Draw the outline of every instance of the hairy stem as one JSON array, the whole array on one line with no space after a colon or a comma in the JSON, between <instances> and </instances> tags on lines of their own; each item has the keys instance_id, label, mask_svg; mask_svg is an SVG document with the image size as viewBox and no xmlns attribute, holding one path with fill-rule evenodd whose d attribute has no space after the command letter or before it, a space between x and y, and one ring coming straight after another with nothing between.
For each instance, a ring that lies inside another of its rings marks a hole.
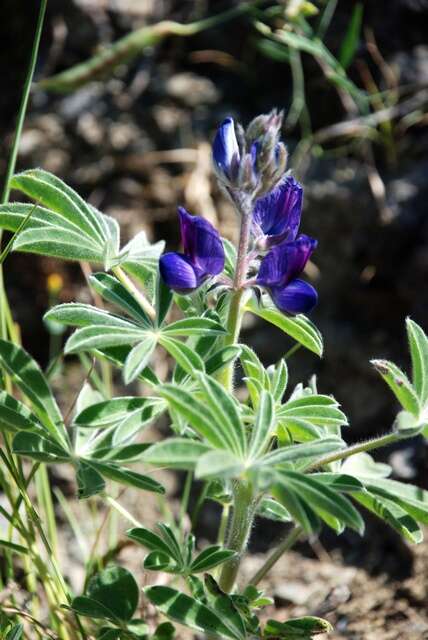
<instances>
[{"instance_id":1,"label":"hairy stem","mask_svg":"<svg viewBox=\"0 0 428 640\"><path fill-rule=\"evenodd\" d=\"M287 551L291 549L297 541L303 532L302 527L296 525L288 534L267 559L259 570L253 575L248 584L257 586L259 583L271 569L282 556Z\"/></svg>"},{"instance_id":2,"label":"hairy stem","mask_svg":"<svg viewBox=\"0 0 428 640\"><path fill-rule=\"evenodd\" d=\"M336 461L345 459L358 453L365 452L391 444L403 439L403 436L394 432L370 440L355 444L345 449L324 456L311 464L304 472L308 472Z\"/></svg>"},{"instance_id":3,"label":"hairy stem","mask_svg":"<svg viewBox=\"0 0 428 640\"><path fill-rule=\"evenodd\" d=\"M226 592L230 592L233 588L236 580L242 556L246 548L251 529L255 511L256 504L251 483L243 481L237 481L234 488L233 516L228 537L226 544L227 548L237 552L237 555L224 564L221 573L219 583L220 588Z\"/></svg>"}]
</instances>

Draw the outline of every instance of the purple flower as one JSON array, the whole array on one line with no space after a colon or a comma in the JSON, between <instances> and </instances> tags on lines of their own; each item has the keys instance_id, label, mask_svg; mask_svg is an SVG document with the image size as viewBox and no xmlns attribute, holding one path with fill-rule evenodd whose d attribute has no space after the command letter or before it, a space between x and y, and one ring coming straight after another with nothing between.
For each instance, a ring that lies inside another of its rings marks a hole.
<instances>
[{"instance_id":1,"label":"purple flower","mask_svg":"<svg viewBox=\"0 0 428 640\"><path fill-rule=\"evenodd\" d=\"M240 160L240 154L235 132L234 122L232 118L228 117L222 122L217 131L213 144L213 159L216 167L219 173L229 179L233 179L237 172Z\"/></svg>"},{"instance_id":2,"label":"purple flower","mask_svg":"<svg viewBox=\"0 0 428 640\"><path fill-rule=\"evenodd\" d=\"M300 184L291 176L286 176L275 189L256 201L253 213L253 232L261 245L268 248L285 240L290 241L294 241L297 235L300 222L302 206L303 190Z\"/></svg>"},{"instance_id":3,"label":"purple flower","mask_svg":"<svg viewBox=\"0 0 428 640\"><path fill-rule=\"evenodd\" d=\"M274 246L271 250L262 260L256 282L268 290L276 306L282 311L292 315L309 312L315 306L318 296L314 288L309 284L298 277L304 269L309 258L317 245L317 241L305 235L300 235L297 239Z\"/></svg>"},{"instance_id":4,"label":"purple flower","mask_svg":"<svg viewBox=\"0 0 428 640\"><path fill-rule=\"evenodd\" d=\"M171 252L161 256L159 264L161 276L168 287L180 293L188 293L201 286L206 279L222 272L225 261L225 255L223 245L218 232L208 221L198 216L192 216L183 208L179 206L178 211L180 222L181 239L183 246L183 253Z\"/></svg>"}]
</instances>

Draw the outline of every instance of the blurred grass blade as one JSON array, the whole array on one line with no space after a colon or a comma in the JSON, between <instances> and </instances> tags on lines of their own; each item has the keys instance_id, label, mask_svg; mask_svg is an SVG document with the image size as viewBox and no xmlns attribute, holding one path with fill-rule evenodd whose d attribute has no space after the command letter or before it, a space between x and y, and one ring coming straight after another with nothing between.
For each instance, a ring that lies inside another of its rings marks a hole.
<instances>
[{"instance_id":1,"label":"blurred grass blade","mask_svg":"<svg viewBox=\"0 0 428 640\"><path fill-rule=\"evenodd\" d=\"M363 5L361 2L355 5L347 30L339 51L338 59L342 67L346 69L349 67L353 60L356 52L358 48L363 18Z\"/></svg>"}]
</instances>

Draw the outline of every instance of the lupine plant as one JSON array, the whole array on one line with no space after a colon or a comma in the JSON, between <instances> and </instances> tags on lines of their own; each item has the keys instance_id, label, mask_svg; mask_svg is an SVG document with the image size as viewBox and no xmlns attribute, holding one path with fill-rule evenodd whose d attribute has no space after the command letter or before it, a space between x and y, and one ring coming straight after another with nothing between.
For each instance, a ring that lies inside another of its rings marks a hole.
<instances>
[{"instance_id":1,"label":"lupine plant","mask_svg":"<svg viewBox=\"0 0 428 640\"><path fill-rule=\"evenodd\" d=\"M157 468L186 471L179 518L171 513L152 530L116 505L135 524L126 534L130 541L147 552L140 572L134 577L125 567L109 564L97 572L91 564L81 594L73 594L60 574L61 593L52 588L48 599L56 631L61 638L135 639L168 639L180 634L175 625L183 625L208 638L307 640L332 630L329 621L311 616L286 620L271 620L262 610L273 602L258 586L272 567L299 538L316 536L326 526L341 534L346 527L364 535L363 510L371 511L414 544L422 539L419 523L428 524L428 494L420 488L390 479L391 468L372 459L369 450L428 432L428 340L421 327L408 318L407 328L412 364L411 379L392 362L373 359L373 364L392 391L401 407L389 433L348 447L342 433L349 423L334 397L319 390L315 377L289 389L287 360L300 346L322 357L322 336L307 316L317 303L317 291L301 276L318 242L300 231L303 188L287 169L287 151L280 139L282 114L275 111L255 118L245 130L230 117L220 125L213 141L213 164L220 187L234 207L240 235L236 246L223 238L210 222L179 207L182 252L164 252L164 243L150 244L142 231L122 247L117 221L95 209L56 176L36 168L13 176L10 185L34 202L6 204L0 207L0 227L14 234L8 249L90 263L93 269L88 283L103 307L75 302L53 306L44 317L49 326L73 327L63 352L93 361L72 412L62 415L49 383L55 363L45 372L16 341L0 339L0 366L3 389L0 393L0 425L6 446L2 458L20 490L14 512L3 511L11 526L2 546L40 563L33 544L38 537L46 543L55 576L60 570L47 533L28 495L28 484L49 464L69 465L75 472L77 498L84 500L96 495L114 504L108 492L113 483L135 487L164 497L165 487L152 476ZM288 523L289 532L255 574L245 582L240 571L256 517ZM240 340L241 324L248 313L283 331L295 344L267 368L252 348ZM215 501L222 507L217 544L201 547L193 534L204 501ZM98 382L104 364L121 371L125 394L110 396ZM169 434L142 440L141 434L162 416L168 418ZM153 367L162 350L169 355L171 374L160 379ZM157 611L146 620L136 615L139 600ZM32 534L28 536L15 514L24 506ZM17 639L23 631L6 617L1 623ZM200 492L193 513L189 513L189 494L197 486ZM136 380L143 392L135 396ZM143 574L146 587L139 592Z\"/></svg>"}]
</instances>

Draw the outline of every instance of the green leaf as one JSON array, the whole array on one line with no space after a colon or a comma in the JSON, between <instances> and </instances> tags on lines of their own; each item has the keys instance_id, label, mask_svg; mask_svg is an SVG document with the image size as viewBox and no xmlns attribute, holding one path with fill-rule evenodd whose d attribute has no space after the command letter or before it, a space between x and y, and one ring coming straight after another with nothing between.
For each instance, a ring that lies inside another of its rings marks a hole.
<instances>
[{"instance_id":1,"label":"green leaf","mask_svg":"<svg viewBox=\"0 0 428 640\"><path fill-rule=\"evenodd\" d=\"M316 480L327 484L331 488L338 491L347 493L359 490L364 490L364 486L359 479L348 474L338 473L323 472L321 473L315 473L310 476L316 479Z\"/></svg>"},{"instance_id":2,"label":"green leaf","mask_svg":"<svg viewBox=\"0 0 428 640\"><path fill-rule=\"evenodd\" d=\"M239 346L232 345L224 347L215 353L207 359L205 363L205 367L207 375L212 375L217 372L221 371L223 369L238 357L241 351L241 347Z\"/></svg>"},{"instance_id":3,"label":"green leaf","mask_svg":"<svg viewBox=\"0 0 428 640\"><path fill-rule=\"evenodd\" d=\"M292 471L281 471L280 481L285 485L287 483L291 484L296 492L304 499L321 519L325 520L327 524L330 524L326 517L331 516L353 529L362 535L364 531L364 522L359 513L348 499L343 496L337 491L331 489L311 476L306 476L300 473Z\"/></svg>"},{"instance_id":4,"label":"green leaf","mask_svg":"<svg viewBox=\"0 0 428 640\"><path fill-rule=\"evenodd\" d=\"M225 624L229 627L230 631L234 633L241 638L246 638L247 636L245 624L242 618L233 598L221 590L217 583L211 575L205 573L204 580L205 590L207 598L207 603L215 612L221 616Z\"/></svg>"},{"instance_id":5,"label":"green leaf","mask_svg":"<svg viewBox=\"0 0 428 640\"><path fill-rule=\"evenodd\" d=\"M279 328L303 346L317 355L322 357L323 349L323 344L321 335L311 321L303 315L299 315L294 317L287 316L272 306L259 306L254 299L250 299L245 308L252 313L260 317Z\"/></svg>"},{"instance_id":6,"label":"green leaf","mask_svg":"<svg viewBox=\"0 0 428 640\"><path fill-rule=\"evenodd\" d=\"M38 424L20 413L0 403L0 430L6 429L6 430L14 432L22 430L27 430L38 429L40 428Z\"/></svg>"},{"instance_id":7,"label":"green leaf","mask_svg":"<svg viewBox=\"0 0 428 640\"><path fill-rule=\"evenodd\" d=\"M141 457L141 460L149 464L162 467L166 466L171 469L193 470L201 457L210 450L210 447L199 441L186 438L170 438L152 445Z\"/></svg>"},{"instance_id":8,"label":"green leaf","mask_svg":"<svg viewBox=\"0 0 428 640\"><path fill-rule=\"evenodd\" d=\"M147 555L144 561L143 565L145 569L152 571L162 571L166 573L179 574L181 573L181 568L168 556L164 553L156 551L153 551Z\"/></svg>"},{"instance_id":9,"label":"green leaf","mask_svg":"<svg viewBox=\"0 0 428 640\"><path fill-rule=\"evenodd\" d=\"M113 425L118 424L138 410L145 410L149 413L156 411L157 405L161 404L157 398L125 396L127 397L119 397L93 404L82 411L75 417L73 423L78 426L93 429L105 428Z\"/></svg>"},{"instance_id":10,"label":"green leaf","mask_svg":"<svg viewBox=\"0 0 428 640\"><path fill-rule=\"evenodd\" d=\"M57 227L48 227L44 229L26 229L17 236L13 243L13 250L23 252L47 256L64 260L86 261L98 264L103 262L104 255L101 248L94 247L91 241L87 240L81 233L74 232Z\"/></svg>"},{"instance_id":11,"label":"green leaf","mask_svg":"<svg viewBox=\"0 0 428 640\"><path fill-rule=\"evenodd\" d=\"M160 552L170 558L176 559L169 546L161 536L146 528L142 527L139 527L128 530L126 534L128 538L152 551Z\"/></svg>"},{"instance_id":12,"label":"green leaf","mask_svg":"<svg viewBox=\"0 0 428 640\"><path fill-rule=\"evenodd\" d=\"M240 476L245 469L242 459L238 458L231 452L223 450L213 450L215 451L210 451L201 456L196 464L195 473L195 478L210 478L215 479L220 477L226 479Z\"/></svg>"},{"instance_id":13,"label":"green leaf","mask_svg":"<svg viewBox=\"0 0 428 640\"><path fill-rule=\"evenodd\" d=\"M160 612L164 613L167 617L192 629L207 634L219 635L234 640L244 640L244 637L231 630L223 621L221 616L208 606L199 602L193 598L172 588L164 586L147 587L144 591L146 596L156 607Z\"/></svg>"},{"instance_id":14,"label":"green leaf","mask_svg":"<svg viewBox=\"0 0 428 640\"><path fill-rule=\"evenodd\" d=\"M334 427L339 427L349 424L346 415L338 408L338 404L335 399L329 396L311 394L295 399L291 399L280 408L277 412L278 417L282 422L286 424L288 418L296 418L317 426Z\"/></svg>"},{"instance_id":15,"label":"green leaf","mask_svg":"<svg viewBox=\"0 0 428 640\"><path fill-rule=\"evenodd\" d=\"M267 390L270 390L270 381L265 369L254 350L246 345L242 345L240 359L245 374L248 378L252 378L260 383L261 387Z\"/></svg>"},{"instance_id":16,"label":"green leaf","mask_svg":"<svg viewBox=\"0 0 428 640\"><path fill-rule=\"evenodd\" d=\"M7 550L20 555L28 555L30 551L29 550L28 548L18 544L12 542L7 540L0 539L0 547L7 549Z\"/></svg>"},{"instance_id":17,"label":"green leaf","mask_svg":"<svg viewBox=\"0 0 428 640\"><path fill-rule=\"evenodd\" d=\"M350 475L356 476L364 481L376 478L386 478L391 474L392 469L388 464L376 462L368 452L363 452L352 455L342 462L341 471Z\"/></svg>"},{"instance_id":18,"label":"green leaf","mask_svg":"<svg viewBox=\"0 0 428 640\"><path fill-rule=\"evenodd\" d=\"M181 336L202 335L204 336L208 334L220 335L224 335L226 332L222 325L210 318L202 318L192 317L179 320L165 326L162 331L163 334L169 336Z\"/></svg>"},{"instance_id":19,"label":"green leaf","mask_svg":"<svg viewBox=\"0 0 428 640\"><path fill-rule=\"evenodd\" d=\"M413 485L379 477L366 480L364 482L369 491L377 495L382 496L395 502L417 521L428 525L428 491Z\"/></svg>"},{"instance_id":20,"label":"green leaf","mask_svg":"<svg viewBox=\"0 0 428 640\"><path fill-rule=\"evenodd\" d=\"M260 397L258 408L253 428L249 445L248 458L255 460L263 455L273 434L274 418L274 400L272 395L268 391L263 391Z\"/></svg>"},{"instance_id":21,"label":"green leaf","mask_svg":"<svg viewBox=\"0 0 428 640\"><path fill-rule=\"evenodd\" d=\"M87 459L86 462L104 477L124 485L136 487L143 490L161 494L165 494L165 489L161 484L149 477L122 467L117 466L113 463L102 462L91 459Z\"/></svg>"},{"instance_id":22,"label":"green leaf","mask_svg":"<svg viewBox=\"0 0 428 640\"><path fill-rule=\"evenodd\" d=\"M176 386L171 384L164 384L159 389L159 395L166 400L170 407L192 426L194 430L216 448L223 449L229 448L229 436L227 430L222 423L219 424L207 403L200 400L194 394Z\"/></svg>"},{"instance_id":23,"label":"green leaf","mask_svg":"<svg viewBox=\"0 0 428 640\"><path fill-rule=\"evenodd\" d=\"M385 360L372 360L370 361L391 389L403 408L415 416L419 416L420 408L418 397L410 382L404 372L392 362Z\"/></svg>"},{"instance_id":24,"label":"green leaf","mask_svg":"<svg viewBox=\"0 0 428 640\"><path fill-rule=\"evenodd\" d=\"M196 371L204 371L204 364L199 355L184 343L174 338L168 337L162 334L159 337L159 342L175 360L189 375L194 376Z\"/></svg>"},{"instance_id":25,"label":"green leaf","mask_svg":"<svg viewBox=\"0 0 428 640\"><path fill-rule=\"evenodd\" d=\"M13 440L13 452L21 456L29 457L38 461L50 463L57 462L57 463L70 461L70 456L69 452L62 448L58 443L51 439L40 435L37 433L21 431L16 434Z\"/></svg>"},{"instance_id":26,"label":"green leaf","mask_svg":"<svg viewBox=\"0 0 428 640\"><path fill-rule=\"evenodd\" d=\"M231 550L225 549L218 545L208 547L201 552L192 562L190 568L191 573L199 573L207 571L235 556L236 556L236 552Z\"/></svg>"},{"instance_id":27,"label":"green leaf","mask_svg":"<svg viewBox=\"0 0 428 640\"><path fill-rule=\"evenodd\" d=\"M142 340L146 337L146 333L138 328L130 329L118 326L107 326L103 327L99 326L87 326L74 332L68 340L64 350L66 354L96 349L104 349L108 347L113 347L125 345L130 345Z\"/></svg>"},{"instance_id":28,"label":"green leaf","mask_svg":"<svg viewBox=\"0 0 428 640\"><path fill-rule=\"evenodd\" d=\"M47 381L39 366L23 348L6 341L0 339L0 364L12 378L14 382L27 397L31 401L34 411L43 424L49 431L53 437L61 440L64 444L66 441L66 436L61 414Z\"/></svg>"},{"instance_id":29,"label":"green leaf","mask_svg":"<svg viewBox=\"0 0 428 640\"><path fill-rule=\"evenodd\" d=\"M281 402L282 399L287 387L288 381L288 370L286 362L283 358L275 368L272 376L271 383L271 387L273 396L276 402Z\"/></svg>"},{"instance_id":30,"label":"green leaf","mask_svg":"<svg viewBox=\"0 0 428 640\"><path fill-rule=\"evenodd\" d=\"M15 625L14 625L8 632L5 637L5 640L21 640L23 637L24 629L23 624L19 623Z\"/></svg>"},{"instance_id":31,"label":"green leaf","mask_svg":"<svg viewBox=\"0 0 428 640\"><path fill-rule=\"evenodd\" d=\"M246 437L237 406L234 400L227 392L222 385L212 378L203 374L198 374L198 380L205 393L205 398L206 404L210 409L216 421L219 431L221 431L230 451L237 456L244 456L246 451Z\"/></svg>"},{"instance_id":32,"label":"green leaf","mask_svg":"<svg viewBox=\"0 0 428 640\"><path fill-rule=\"evenodd\" d=\"M114 613L110 609L109 607L93 599L86 596L78 596L72 600L71 609L79 615L95 619L111 620L116 621L118 620Z\"/></svg>"},{"instance_id":33,"label":"green leaf","mask_svg":"<svg viewBox=\"0 0 428 640\"><path fill-rule=\"evenodd\" d=\"M79 303L66 303L54 307L45 314L44 319L69 326L94 328L94 326L107 327L116 327L131 330L140 330L140 328L132 321L121 318L106 311L90 305Z\"/></svg>"},{"instance_id":34,"label":"green leaf","mask_svg":"<svg viewBox=\"0 0 428 640\"><path fill-rule=\"evenodd\" d=\"M86 499L92 496L100 493L105 490L105 482L101 475L93 468L84 461L79 461L76 476L78 488L78 499Z\"/></svg>"},{"instance_id":35,"label":"green leaf","mask_svg":"<svg viewBox=\"0 0 428 640\"><path fill-rule=\"evenodd\" d=\"M293 519L290 514L285 507L276 500L270 498L264 497L261 501L258 508L257 513L260 517L263 517L271 520L283 522L289 522Z\"/></svg>"},{"instance_id":36,"label":"green leaf","mask_svg":"<svg viewBox=\"0 0 428 640\"><path fill-rule=\"evenodd\" d=\"M344 69L348 68L352 62L355 54L358 48L363 16L363 5L361 2L356 4L353 9L351 18L343 40L340 49L338 58L341 65Z\"/></svg>"},{"instance_id":37,"label":"green leaf","mask_svg":"<svg viewBox=\"0 0 428 640\"><path fill-rule=\"evenodd\" d=\"M320 530L320 520L314 511L303 499L291 483L276 483L271 489L273 495L292 517L294 521L300 524L306 534L311 534Z\"/></svg>"},{"instance_id":38,"label":"green leaf","mask_svg":"<svg viewBox=\"0 0 428 640\"><path fill-rule=\"evenodd\" d=\"M123 380L126 385L136 379L149 363L151 357L156 347L157 341L157 337L153 334L147 334L143 341L135 345L129 353L126 359L123 371Z\"/></svg>"},{"instance_id":39,"label":"green leaf","mask_svg":"<svg viewBox=\"0 0 428 640\"><path fill-rule=\"evenodd\" d=\"M137 608L139 597L139 588L132 574L127 570L121 567L116 566L112 566L105 569L92 578L89 582L87 592L87 596L113 613L116 618L123 621L127 621L131 620Z\"/></svg>"},{"instance_id":40,"label":"green leaf","mask_svg":"<svg viewBox=\"0 0 428 640\"><path fill-rule=\"evenodd\" d=\"M340 450L346 447L345 442L336 436L331 436L301 444L297 444L276 449L259 458L255 464L269 468L278 465L282 465L286 463L295 462L302 459L314 458L336 451Z\"/></svg>"},{"instance_id":41,"label":"green leaf","mask_svg":"<svg viewBox=\"0 0 428 640\"><path fill-rule=\"evenodd\" d=\"M409 541L413 543L418 543L422 541L423 535L416 521L397 503L382 496L375 496L368 492L356 492L352 494L354 499L370 511L378 516Z\"/></svg>"},{"instance_id":42,"label":"green leaf","mask_svg":"<svg viewBox=\"0 0 428 640\"><path fill-rule=\"evenodd\" d=\"M421 406L424 407L428 401L428 338L420 326L409 318L407 318L406 323L408 338L411 354L413 378L413 386L419 398Z\"/></svg>"},{"instance_id":43,"label":"green leaf","mask_svg":"<svg viewBox=\"0 0 428 640\"><path fill-rule=\"evenodd\" d=\"M157 277L157 282L155 302L156 302L156 312L157 322L158 326L161 326L169 310L172 303L173 298L173 294L172 290L167 287L162 278L158 270Z\"/></svg>"},{"instance_id":44,"label":"green leaf","mask_svg":"<svg viewBox=\"0 0 428 640\"><path fill-rule=\"evenodd\" d=\"M91 285L98 294L102 296L105 300L114 304L124 311L135 321L141 324L147 328L153 326L151 321L136 299L124 286L117 278L109 274L101 272L90 276L89 281Z\"/></svg>"},{"instance_id":45,"label":"green leaf","mask_svg":"<svg viewBox=\"0 0 428 640\"><path fill-rule=\"evenodd\" d=\"M92 238L98 243L104 241L106 234L105 224L100 215L72 189L54 175L40 169L32 169L16 175L12 179L10 184L13 189L18 189L34 200L54 211L76 226L82 233Z\"/></svg>"},{"instance_id":46,"label":"green leaf","mask_svg":"<svg viewBox=\"0 0 428 640\"><path fill-rule=\"evenodd\" d=\"M330 633L333 629L332 625L326 620L312 616L305 616L305 617L289 619L284 624L275 620L268 620L264 629L264 637L269 638L276 638L282 640L310 640L315 635Z\"/></svg>"}]
</instances>

